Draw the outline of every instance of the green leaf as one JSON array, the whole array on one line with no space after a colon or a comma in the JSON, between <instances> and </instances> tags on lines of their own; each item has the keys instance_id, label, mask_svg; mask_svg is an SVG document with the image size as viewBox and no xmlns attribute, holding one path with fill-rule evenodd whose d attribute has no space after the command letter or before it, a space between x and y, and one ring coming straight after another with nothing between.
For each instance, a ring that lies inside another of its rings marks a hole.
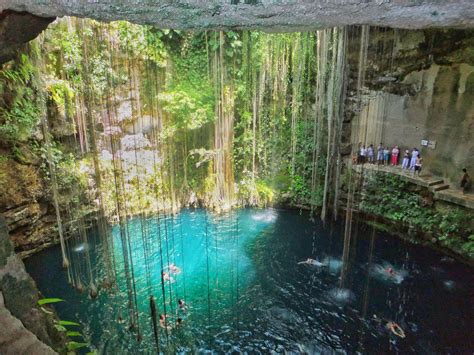
<instances>
[{"instance_id":1,"label":"green leaf","mask_svg":"<svg viewBox=\"0 0 474 355\"><path fill-rule=\"evenodd\" d=\"M65 334L69 337L80 337L78 336L82 337L82 334L80 332L74 331L69 331Z\"/></svg>"},{"instance_id":2,"label":"green leaf","mask_svg":"<svg viewBox=\"0 0 474 355\"><path fill-rule=\"evenodd\" d=\"M81 348L86 347L90 344L86 343L83 343L72 341L66 344L68 350L73 351L71 350L76 350Z\"/></svg>"},{"instance_id":3,"label":"green leaf","mask_svg":"<svg viewBox=\"0 0 474 355\"><path fill-rule=\"evenodd\" d=\"M64 302L64 300L59 298L45 298L38 300L38 305L43 306L41 305L49 304L53 303Z\"/></svg>"},{"instance_id":4,"label":"green leaf","mask_svg":"<svg viewBox=\"0 0 474 355\"><path fill-rule=\"evenodd\" d=\"M65 326L80 326L80 324L75 322L69 321L61 320L57 323L60 325Z\"/></svg>"}]
</instances>

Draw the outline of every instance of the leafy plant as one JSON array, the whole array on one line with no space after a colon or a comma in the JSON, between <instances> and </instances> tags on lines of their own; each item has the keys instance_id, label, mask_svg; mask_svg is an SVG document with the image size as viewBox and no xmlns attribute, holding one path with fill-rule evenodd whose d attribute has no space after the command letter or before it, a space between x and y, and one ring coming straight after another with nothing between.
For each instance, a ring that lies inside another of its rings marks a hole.
<instances>
[{"instance_id":1,"label":"leafy plant","mask_svg":"<svg viewBox=\"0 0 474 355\"><path fill-rule=\"evenodd\" d=\"M41 306L48 304L56 303L60 302L64 302L64 300L59 298L45 298L38 300L38 305Z\"/></svg>"}]
</instances>

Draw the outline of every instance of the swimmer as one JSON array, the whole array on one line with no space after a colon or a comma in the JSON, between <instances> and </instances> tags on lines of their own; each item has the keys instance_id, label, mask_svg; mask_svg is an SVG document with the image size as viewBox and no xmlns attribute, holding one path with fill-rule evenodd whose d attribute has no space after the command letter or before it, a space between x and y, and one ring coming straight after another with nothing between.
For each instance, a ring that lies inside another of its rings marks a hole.
<instances>
[{"instance_id":1,"label":"swimmer","mask_svg":"<svg viewBox=\"0 0 474 355\"><path fill-rule=\"evenodd\" d=\"M402 283L407 275L406 271L402 269L397 270L391 265L387 263L382 264L384 265L378 264L374 264L370 266L370 272L371 276L379 279L379 280L393 283L398 284Z\"/></svg>"},{"instance_id":2,"label":"swimmer","mask_svg":"<svg viewBox=\"0 0 474 355\"><path fill-rule=\"evenodd\" d=\"M386 324L386 328L392 332L392 333L401 338L405 338L405 334L402 328L396 323L392 321L390 321Z\"/></svg>"},{"instance_id":3,"label":"swimmer","mask_svg":"<svg viewBox=\"0 0 474 355\"><path fill-rule=\"evenodd\" d=\"M303 264L308 265L321 267L325 265L325 264L313 259L309 258L308 259L304 261L298 262L298 264Z\"/></svg>"},{"instance_id":4,"label":"swimmer","mask_svg":"<svg viewBox=\"0 0 474 355\"><path fill-rule=\"evenodd\" d=\"M183 322L182 318L177 318L176 323L176 327L177 327L183 324Z\"/></svg>"},{"instance_id":5,"label":"swimmer","mask_svg":"<svg viewBox=\"0 0 474 355\"><path fill-rule=\"evenodd\" d=\"M175 265L173 264L169 265L170 274L171 273L177 274L181 273L181 269Z\"/></svg>"},{"instance_id":6,"label":"swimmer","mask_svg":"<svg viewBox=\"0 0 474 355\"><path fill-rule=\"evenodd\" d=\"M160 326L161 327L165 329L171 329L171 327L168 323L164 314L160 314L159 320Z\"/></svg>"},{"instance_id":7,"label":"swimmer","mask_svg":"<svg viewBox=\"0 0 474 355\"><path fill-rule=\"evenodd\" d=\"M174 283L174 278L169 275L170 274L166 272L162 272L162 278L164 282L167 281L171 282L169 283Z\"/></svg>"},{"instance_id":8,"label":"swimmer","mask_svg":"<svg viewBox=\"0 0 474 355\"><path fill-rule=\"evenodd\" d=\"M401 338L405 338L405 334L402 328L396 323L392 321L389 321L383 318L379 318L375 315L373 315L374 320L380 325L380 323L385 322L386 322L385 328L397 336Z\"/></svg>"},{"instance_id":9,"label":"swimmer","mask_svg":"<svg viewBox=\"0 0 474 355\"><path fill-rule=\"evenodd\" d=\"M186 313L187 309L187 307L184 301L185 300L179 299L178 302L179 309Z\"/></svg>"}]
</instances>

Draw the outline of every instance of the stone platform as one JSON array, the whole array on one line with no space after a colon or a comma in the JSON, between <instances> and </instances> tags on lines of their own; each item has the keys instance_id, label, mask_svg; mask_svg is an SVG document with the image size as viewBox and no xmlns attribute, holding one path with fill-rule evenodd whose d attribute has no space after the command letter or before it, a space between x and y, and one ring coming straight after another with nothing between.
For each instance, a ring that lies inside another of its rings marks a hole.
<instances>
[{"instance_id":1,"label":"stone platform","mask_svg":"<svg viewBox=\"0 0 474 355\"><path fill-rule=\"evenodd\" d=\"M442 178L437 177L427 173L422 172L420 176L414 175L412 171L406 170L402 170L400 165L395 167L367 163L363 165L353 165L352 167L355 171L362 172L362 170L369 171L375 171L387 173L399 176L404 180L417 185L425 187L432 192L435 200L440 200L459 205L470 209L474 209L474 194L472 193L463 194L459 187L452 187Z\"/></svg>"}]
</instances>

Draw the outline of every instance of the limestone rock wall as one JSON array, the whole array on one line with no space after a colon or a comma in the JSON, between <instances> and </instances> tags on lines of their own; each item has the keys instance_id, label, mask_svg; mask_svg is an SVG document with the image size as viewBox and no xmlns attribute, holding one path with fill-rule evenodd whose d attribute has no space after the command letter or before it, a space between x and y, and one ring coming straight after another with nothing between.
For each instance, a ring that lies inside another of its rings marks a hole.
<instances>
[{"instance_id":1,"label":"limestone rock wall","mask_svg":"<svg viewBox=\"0 0 474 355\"><path fill-rule=\"evenodd\" d=\"M39 171L40 165L30 161L21 163L13 159L10 158L0 161L0 212L6 220L6 224L12 241L17 252L22 257L26 256L33 252L43 249L58 242L55 214L49 199L49 190L45 185Z\"/></svg>"},{"instance_id":2,"label":"limestone rock wall","mask_svg":"<svg viewBox=\"0 0 474 355\"><path fill-rule=\"evenodd\" d=\"M34 334L24 327L22 323L9 312L7 308L5 308L3 296L0 291L0 328L3 330L0 333L0 353L7 355L23 354L40 355L45 355L56 354L56 352L50 347L40 341Z\"/></svg>"},{"instance_id":3,"label":"limestone rock wall","mask_svg":"<svg viewBox=\"0 0 474 355\"><path fill-rule=\"evenodd\" d=\"M7 9L18 11L27 11L38 16L65 16L88 17L103 21L124 20L141 24L152 24L161 28L188 29L251 28L255 29L295 31L300 30L312 30L325 27L359 24L405 28L448 27L468 27L474 25L474 3L470 0L418 0L414 1L400 0L316 0L312 1L304 0L170 0L145 1L139 0L104 0L100 1L80 0L71 1L67 0L10 0L5 3L0 2L0 11Z\"/></svg>"},{"instance_id":4,"label":"limestone rock wall","mask_svg":"<svg viewBox=\"0 0 474 355\"><path fill-rule=\"evenodd\" d=\"M4 218L0 216L0 293L3 295L0 304L0 324L6 322L12 326L5 330L2 327L1 332L14 332L9 334L24 337L24 345L16 344L29 348L30 345L39 344L39 340L32 338L32 333L42 342L48 345L45 349L52 347L57 349L63 347L65 341L62 335L58 332L54 326L52 317L40 310L37 304L39 297L39 293L33 280L26 271L23 263L15 253L9 236ZM5 351L0 342L0 353L9 353ZM29 332L25 331L18 323L19 321ZM8 336L4 340L13 341ZM18 319L18 322L12 319L12 317Z\"/></svg>"},{"instance_id":5,"label":"limestone rock wall","mask_svg":"<svg viewBox=\"0 0 474 355\"><path fill-rule=\"evenodd\" d=\"M14 57L15 51L21 47L25 43L33 39L42 31L46 28L48 24L54 20L54 18L40 17L24 12L18 12L6 10L2 12L2 6L0 2L0 64L6 62Z\"/></svg>"},{"instance_id":6,"label":"limestone rock wall","mask_svg":"<svg viewBox=\"0 0 474 355\"><path fill-rule=\"evenodd\" d=\"M425 172L445 178L453 184L458 184L462 168L466 167L470 172L474 173L474 96L474 31L403 31L373 32L370 42L368 58L369 67L367 83L363 88L363 104L360 110L349 105L347 114L352 117L352 142L377 145L381 142L390 147L397 145L403 150L415 147L421 149ZM421 140L428 140L436 142L435 148L421 147ZM355 81L351 81L352 98L355 102ZM385 54L374 52L374 48L385 47Z\"/></svg>"}]
</instances>

